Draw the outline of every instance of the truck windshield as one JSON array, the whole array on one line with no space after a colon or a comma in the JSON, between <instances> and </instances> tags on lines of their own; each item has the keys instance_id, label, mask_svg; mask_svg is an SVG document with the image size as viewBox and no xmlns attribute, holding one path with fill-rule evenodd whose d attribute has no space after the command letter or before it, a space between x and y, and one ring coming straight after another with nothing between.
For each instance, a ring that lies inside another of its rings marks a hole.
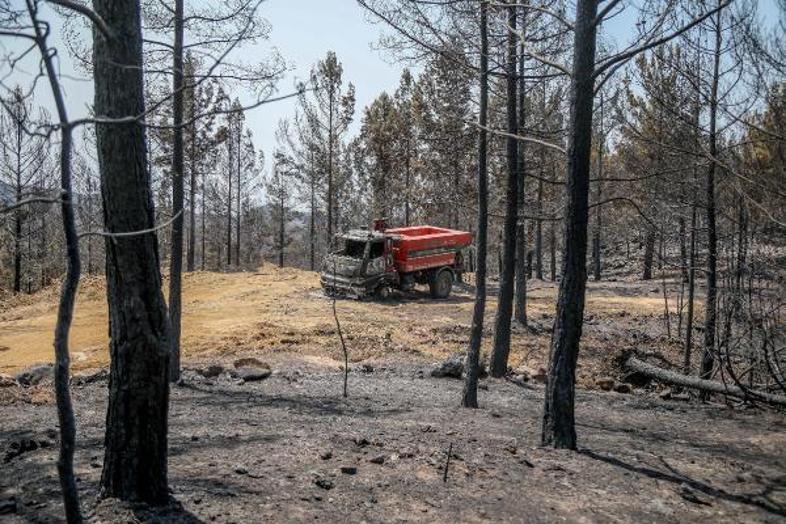
<instances>
[{"instance_id":1,"label":"truck windshield","mask_svg":"<svg viewBox=\"0 0 786 524\"><path fill-rule=\"evenodd\" d=\"M370 254L370 258L373 259L383 256L384 252L384 241L376 241L371 244Z\"/></svg>"},{"instance_id":2,"label":"truck windshield","mask_svg":"<svg viewBox=\"0 0 786 524\"><path fill-rule=\"evenodd\" d=\"M362 259L364 253L366 242L355 240L349 239L345 239L345 246L342 254L349 257Z\"/></svg>"}]
</instances>

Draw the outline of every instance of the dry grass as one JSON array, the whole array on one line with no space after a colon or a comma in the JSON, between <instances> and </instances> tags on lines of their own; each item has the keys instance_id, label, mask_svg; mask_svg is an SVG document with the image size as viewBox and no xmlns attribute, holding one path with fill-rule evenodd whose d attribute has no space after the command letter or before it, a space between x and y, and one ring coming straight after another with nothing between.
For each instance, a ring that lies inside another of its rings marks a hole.
<instances>
[{"instance_id":1,"label":"dry grass","mask_svg":"<svg viewBox=\"0 0 786 524\"><path fill-rule=\"evenodd\" d=\"M323 363L337 366L340 356L329 300L322 295L316 273L288 268L264 267L255 273L221 273L199 272L186 275L184 280L183 347L185 361L250 354L265 355L297 353ZM347 336L352 361L398 358L435 360L452 352L465 351L473 305L471 288L457 288L449 301L434 301L423 292L387 302L340 300L337 308ZM662 294L656 293L658 284L612 283L590 284L586 312L590 322L585 331L578 381L588 385L608 367L608 356L632 343L625 334L629 328L652 330L663 310ZM0 372L12 373L32 364L51 361L58 288L54 286L35 295L10 298L0 304ZM108 363L107 310L103 278L88 278L80 286L71 338L72 363L75 371L104 366ZM514 329L511 359L512 366L524 365L536 369L546 363L556 290L555 284L533 281L529 293L529 316L541 329L537 335L520 328ZM484 348L490 347L496 299L489 296Z\"/></svg>"}]
</instances>

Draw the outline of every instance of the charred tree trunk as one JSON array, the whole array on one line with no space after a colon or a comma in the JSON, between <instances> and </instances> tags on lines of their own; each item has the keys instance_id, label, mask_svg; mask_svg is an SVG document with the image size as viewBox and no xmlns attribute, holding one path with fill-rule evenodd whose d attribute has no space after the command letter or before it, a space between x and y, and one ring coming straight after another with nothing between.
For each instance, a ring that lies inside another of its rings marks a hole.
<instances>
[{"instance_id":1,"label":"charred tree trunk","mask_svg":"<svg viewBox=\"0 0 786 524\"><path fill-rule=\"evenodd\" d=\"M517 8L515 4L507 6L508 16L507 57L507 130L510 135L507 139L507 187L502 266L492 354L490 362L490 376L501 377L507 373L508 359L510 348L510 332L513 303L516 256L516 245L518 210L518 141L515 137L518 133L517 94L517 38L515 33L517 24Z\"/></svg>"},{"instance_id":2,"label":"charred tree trunk","mask_svg":"<svg viewBox=\"0 0 786 524\"><path fill-rule=\"evenodd\" d=\"M284 268L284 255L285 233L285 201L282 194L279 201L279 229L278 233L279 253L279 268Z\"/></svg>"},{"instance_id":3,"label":"charred tree trunk","mask_svg":"<svg viewBox=\"0 0 786 524\"><path fill-rule=\"evenodd\" d=\"M655 246L656 238L655 231L648 227L645 238L645 249L643 265L643 271L642 280L650 280L652 277L652 269L654 257Z\"/></svg>"},{"instance_id":4,"label":"charred tree trunk","mask_svg":"<svg viewBox=\"0 0 786 524\"><path fill-rule=\"evenodd\" d=\"M536 221L535 244L536 268L535 274L537 279L543 281L543 236L542 227L543 223L542 219L538 218ZM543 195L544 189L542 180L539 180L537 194L537 210L539 217L542 215L543 209Z\"/></svg>"},{"instance_id":5,"label":"charred tree trunk","mask_svg":"<svg viewBox=\"0 0 786 524\"><path fill-rule=\"evenodd\" d=\"M21 293L22 268L22 249L23 227L23 209L17 208L14 214L14 266L13 285L14 293ZM16 123L16 169L15 173L16 191L16 203L19 204L23 200L22 191L22 144L23 128L21 120L18 119Z\"/></svg>"},{"instance_id":6,"label":"charred tree trunk","mask_svg":"<svg viewBox=\"0 0 786 524\"><path fill-rule=\"evenodd\" d=\"M190 152L189 173L190 177L189 190L189 230L186 267L188 272L195 271L196 230L196 187L197 183L196 138L196 123L192 123L190 135ZM192 99L191 106L192 110L191 119L195 116L195 108L196 101ZM192 87L191 92L193 98L195 90Z\"/></svg>"},{"instance_id":7,"label":"charred tree trunk","mask_svg":"<svg viewBox=\"0 0 786 524\"><path fill-rule=\"evenodd\" d=\"M600 281L602 265L601 260L602 228L602 206L601 204L603 191L603 172L604 134L603 126L604 122L604 116L603 95L601 92L599 104L600 118L599 127L600 131L597 152L597 174L598 178L597 185L597 201L595 221L595 228L593 236L593 277L595 281Z\"/></svg>"},{"instance_id":8,"label":"charred tree trunk","mask_svg":"<svg viewBox=\"0 0 786 524\"><path fill-rule=\"evenodd\" d=\"M335 94L332 82L330 85L329 108L328 131L328 170L327 199L327 239L328 253L333 242L333 220L334 198L334 175L333 171L334 165L334 120L335 106L334 102Z\"/></svg>"},{"instance_id":9,"label":"charred tree trunk","mask_svg":"<svg viewBox=\"0 0 786 524\"><path fill-rule=\"evenodd\" d=\"M241 155L242 145L242 134L239 129L238 135L236 160L237 166L237 185L236 189L237 197L236 220L235 224L236 228L235 241L236 241L235 250L235 263L238 268L240 267L241 237L241 229L242 211L241 207L242 203L242 182L241 178L242 174L242 159Z\"/></svg>"},{"instance_id":10,"label":"charred tree trunk","mask_svg":"<svg viewBox=\"0 0 786 524\"><path fill-rule=\"evenodd\" d=\"M75 213L73 203L71 160L72 152L72 126L68 120L65 103L53 60L54 56L48 47L43 29L37 18L37 5L29 1L27 5L35 33L35 42L40 52L57 110L61 134L60 155L61 212L66 248L66 273L62 285L54 336L55 369L54 378L58 421L60 429L60 445L57 467L65 507L66 521L70 524L77 524L83 522L73 465L75 448L76 424L69 386L70 374L69 336L81 271L81 263Z\"/></svg>"},{"instance_id":11,"label":"charred tree trunk","mask_svg":"<svg viewBox=\"0 0 786 524\"><path fill-rule=\"evenodd\" d=\"M172 230L169 290L169 314L172 328L171 333L172 348L169 369L169 380L176 383L180 377L180 346L182 299L182 281L184 206L184 159L183 118L184 109L183 44L183 0L174 0L174 24L175 28L173 58L173 154L172 161L173 191L173 213L175 217Z\"/></svg>"},{"instance_id":12,"label":"charred tree trunk","mask_svg":"<svg viewBox=\"0 0 786 524\"><path fill-rule=\"evenodd\" d=\"M87 194L88 192L87 202L88 224L92 224L93 216L93 189L91 176L87 175ZM92 236L88 236L86 241L87 243L87 269L88 275L93 275L92 252Z\"/></svg>"},{"instance_id":13,"label":"charred tree trunk","mask_svg":"<svg viewBox=\"0 0 786 524\"><path fill-rule=\"evenodd\" d=\"M546 156L544 147L540 147L540 179L538 180L537 199L537 213L535 243L536 269L536 278L542 281L544 277L543 268L543 222L542 218L543 213L544 187ZM546 110L546 83L544 80L543 85L543 94L541 100L541 106L540 110L541 118L545 118ZM546 139L546 135L541 138Z\"/></svg>"},{"instance_id":14,"label":"charred tree trunk","mask_svg":"<svg viewBox=\"0 0 786 524\"><path fill-rule=\"evenodd\" d=\"M21 293L22 258L22 215L23 211L20 209L15 210L14 225L14 264L13 287L14 293ZM22 201L21 191L17 191L17 196L16 200L17 204Z\"/></svg>"},{"instance_id":15,"label":"charred tree trunk","mask_svg":"<svg viewBox=\"0 0 786 524\"><path fill-rule=\"evenodd\" d=\"M101 480L101 496L157 504L167 503L168 498L167 473L167 421L169 392L168 371L171 348L171 330L162 291L157 238L154 231L154 209L148 168L145 132L142 121L130 123L105 123L96 125L97 153L100 171L105 227L111 233L149 231L143 234L106 238L106 273L109 314L111 363L105 441L105 455ZM94 8L111 30L114 37L107 39L98 32L94 33L93 54L96 114L109 119L134 117L144 114L144 98L140 6L138 0L93 0Z\"/></svg>"},{"instance_id":16,"label":"charred tree trunk","mask_svg":"<svg viewBox=\"0 0 786 524\"><path fill-rule=\"evenodd\" d=\"M315 173L311 173L309 177L310 189L310 210L309 233L309 256L310 270L315 271L315 255L316 233L316 216L316 186ZM314 164L313 151L310 151L310 167L313 171L316 169Z\"/></svg>"},{"instance_id":17,"label":"charred tree trunk","mask_svg":"<svg viewBox=\"0 0 786 524\"><path fill-rule=\"evenodd\" d=\"M556 279L556 270L557 266L556 257L556 244L557 240L556 235L556 229L554 221L550 221L550 240L549 244L550 268L550 280L555 283Z\"/></svg>"},{"instance_id":18,"label":"charred tree trunk","mask_svg":"<svg viewBox=\"0 0 786 524\"><path fill-rule=\"evenodd\" d=\"M524 218L526 175L525 142L520 141L518 145L518 183L517 196L518 218L516 229L516 251L514 317L519 324L527 327L527 279L531 277L532 268L531 263L531 258L528 254L527 235L527 226ZM522 40L518 59L519 63L518 109L519 116L518 129L522 130L526 129L526 118L525 45ZM522 8L521 18L522 35L526 33L526 3Z\"/></svg>"},{"instance_id":19,"label":"charred tree trunk","mask_svg":"<svg viewBox=\"0 0 786 524\"><path fill-rule=\"evenodd\" d=\"M786 406L786 396L772 394L767 392L744 389L738 386L684 375L660 368L635 357L631 355L624 364L625 368L661 382L700 391L703 397L715 393L745 400L752 400L765 402L777 406Z\"/></svg>"},{"instance_id":20,"label":"charred tree trunk","mask_svg":"<svg viewBox=\"0 0 786 524\"><path fill-rule=\"evenodd\" d=\"M590 158L591 154L594 87L594 68L596 45L596 26L597 0L578 0L576 9L573 74L571 78L571 106L569 132L568 165L566 188L567 195L562 272L552 339L545 395L542 435L542 444L559 448L576 449L576 438L574 414L575 392L575 373L582 330L586 285L586 263Z\"/></svg>"},{"instance_id":21,"label":"charred tree trunk","mask_svg":"<svg viewBox=\"0 0 786 524\"><path fill-rule=\"evenodd\" d=\"M201 245L201 259L200 263L202 271L205 271L206 267L206 194L206 173L202 172L201 189L201 220L200 218L201 226L201 237L200 241Z\"/></svg>"},{"instance_id":22,"label":"charred tree trunk","mask_svg":"<svg viewBox=\"0 0 786 524\"><path fill-rule=\"evenodd\" d=\"M688 265L688 298L686 318L686 327L683 366L684 373L691 374L691 362L692 358L694 311L695 281L696 247L697 209L695 199L692 208L690 239Z\"/></svg>"},{"instance_id":23,"label":"charred tree trunk","mask_svg":"<svg viewBox=\"0 0 786 524\"><path fill-rule=\"evenodd\" d=\"M688 268L686 238L686 225L684 217L680 216L678 220L678 225L680 249L680 264L683 282L688 282Z\"/></svg>"},{"instance_id":24,"label":"charred tree trunk","mask_svg":"<svg viewBox=\"0 0 786 524\"><path fill-rule=\"evenodd\" d=\"M412 154L411 147L411 143L412 139L410 135L410 127L408 127L406 142L405 176L405 187L404 196L405 200L404 204L405 226L410 226L410 209L411 187L411 158Z\"/></svg>"},{"instance_id":25,"label":"charred tree trunk","mask_svg":"<svg viewBox=\"0 0 786 524\"><path fill-rule=\"evenodd\" d=\"M701 368L701 378L708 379L712 376L715 358L715 336L717 320L717 242L715 188L716 160L717 152L717 125L718 89L720 70L720 60L722 41L722 10L716 15L715 28L715 41L713 71L709 104L709 152L710 160L706 180L706 212L708 249L707 262L707 286L705 306L705 316L704 345Z\"/></svg>"},{"instance_id":26,"label":"charred tree trunk","mask_svg":"<svg viewBox=\"0 0 786 524\"><path fill-rule=\"evenodd\" d=\"M487 138L488 107L488 1L482 0L480 4L480 29L481 45L480 68L480 84L477 185L478 189L478 215L476 243L477 247L477 266L475 274L475 299L469 347L466 362L466 371L462 402L462 407L477 408L477 388L479 369L480 352L483 330L486 296L487 243L488 229L488 208L487 160L488 136Z\"/></svg>"}]
</instances>

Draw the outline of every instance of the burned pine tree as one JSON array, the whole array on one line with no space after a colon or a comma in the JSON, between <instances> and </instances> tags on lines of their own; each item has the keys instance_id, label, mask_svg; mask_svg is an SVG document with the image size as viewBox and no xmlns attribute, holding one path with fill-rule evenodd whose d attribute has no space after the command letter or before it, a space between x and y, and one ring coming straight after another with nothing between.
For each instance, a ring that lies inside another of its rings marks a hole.
<instances>
[{"instance_id":1,"label":"burned pine tree","mask_svg":"<svg viewBox=\"0 0 786 524\"><path fill-rule=\"evenodd\" d=\"M684 33L724 8L728 4L719 4L715 9L693 16L686 24L665 36L645 35L639 45L632 45L626 51L607 57L595 64L597 28L615 6L613 2L606 5L599 14L599 0L578 0L574 25L574 52L570 91L571 101L566 195L567 200L562 271L552 338L543 414L542 443L557 448L576 449L575 416L574 412L576 367L582 330L587 274L586 262L589 209L588 205L594 97L597 79L601 86L623 64L640 53L663 44ZM662 27L656 29L662 34Z\"/></svg>"},{"instance_id":2,"label":"burned pine tree","mask_svg":"<svg viewBox=\"0 0 786 524\"><path fill-rule=\"evenodd\" d=\"M93 50L97 147L105 227L109 235L106 240L106 271L110 326L110 379L105 438L105 454L101 482L101 495L162 505L169 497L167 478L167 446L169 385L168 376L172 340L167 310L162 291L144 122L145 110L142 65L142 42L139 0L95 0L94 8L109 29L110 37L96 31L93 38Z\"/></svg>"},{"instance_id":3,"label":"burned pine tree","mask_svg":"<svg viewBox=\"0 0 786 524\"><path fill-rule=\"evenodd\" d=\"M518 130L517 93L517 53L518 49L516 32L518 13L516 5L512 4L507 7L508 15L507 59L507 133L507 169L506 209L504 231L504 243L497 312L495 319L495 326L493 350L490 362L490 374L495 377L503 377L507 372L510 347L510 328L513 309L518 211L519 170L518 151L519 147L517 138Z\"/></svg>"},{"instance_id":4,"label":"burned pine tree","mask_svg":"<svg viewBox=\"0 0 786 524\"><path fill-rule=\"evenodd\" d=\"M586 264L589 180L594 92L594 72L595 65L597 0L578 0L574 27L575 51L571 82L571 90L567 181L567 204L564 233L565 249L563 254L562 271L551 349L544 404L542 443L553 447L575 449L576 441L574 418L575 372L581 335L586 284Z\"/></svg>"},{"instance_id":5,"label":"burned pine tree","mask_svg":"<svg viewBox=\"0 0 786 524\"><path fill-rule=\"evenodd\" d=\"M475 274L475 297L469 346L466 361L466 371L462 402L463 407L478 408L477 393L480 353L483 329L486 299L487 239L488 235L488 136L487 132L488 116L489 69L488 58L489 45L488 40L488 1L480 1L480 8L480 99L479 116L477 184L478 198L478 211L476 244L477 248L477 266Z\"/></svg>"}]
</instances>

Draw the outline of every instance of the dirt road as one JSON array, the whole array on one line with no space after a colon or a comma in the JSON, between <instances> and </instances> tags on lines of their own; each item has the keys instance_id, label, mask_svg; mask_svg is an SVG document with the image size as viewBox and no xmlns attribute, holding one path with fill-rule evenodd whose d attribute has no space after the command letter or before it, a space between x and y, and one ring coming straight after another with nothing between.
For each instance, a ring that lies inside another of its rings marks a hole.
<instances>
[{"instance_id":1,"label":"dirt road","mask_svg":"<svg viewBox=\"0 0 786 524\"><path fill-rule=\"evenodd\" d=\"M341 359L329 300L322 295L316 274L312 272L266 267L256 272L228 273L197 272L184 276L183 347L185 361L230 355L263 354L286 352L308 355L317 359ZM378 358L397 353L434 360L453 352L466 350L472 307L472 286L456 286L450 300L434 301L424 290L382 302L345 300L338 301L338 311L349 342L352 362ZM598 366L617 348L641 342L640 335L663 328L657 323L663 309L663 298L656 283L605 282L600 284L590 283L588 294L587 319L579 381L590 385ZM37 295L14 298L0 304L0 372L12 373L32 364L52 361L52 341L58 290L53 287ZM71 337L73 371L106 366L108 361L107 342L107 310L103 278L85 279L80 289ZM555 283L530 281L528 312L535 331L514 327L511 363L514 367L523 364L535 369L545 364L556 289ZM488 348L496 303L492 288L487 309L487 335L484 344Z\"/></svg>"}]
</instances>

